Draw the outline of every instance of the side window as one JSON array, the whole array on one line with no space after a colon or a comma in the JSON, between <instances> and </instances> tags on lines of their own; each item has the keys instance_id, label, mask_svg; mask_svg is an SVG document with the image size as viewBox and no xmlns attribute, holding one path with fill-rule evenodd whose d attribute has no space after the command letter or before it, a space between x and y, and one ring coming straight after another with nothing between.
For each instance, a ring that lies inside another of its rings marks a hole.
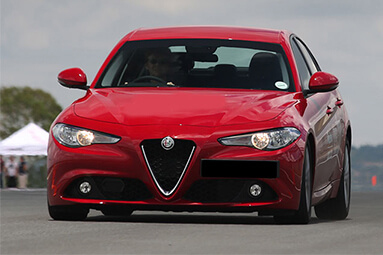
<instances>
[{"instance_id":1,"label":"side window","mask_svg":"<svg viewBox=\"0 0 383 255\"><path fill-rule=\"evenodd\" d=\"M320 70L319 66L316 60L311 52L305 44L298 38L294 38L294 42L295 40L297 44L301 51L312 74Z\"/></svg>"},{"instance_id":2,"label":"side window","mask_svg":"<svg viewBox=\"0 0 383 255\"><path fill-rule=\"evenodd\" d=\"M308 88L308 86L309 80L311 76L310 70L309 70L305 60L302 54L295 41L296 40L291 40L292 50L293 50L294 58L295 58L299 74L301 85L303 90L309 89Z\"/></svg>"},{"instance_id":3,"label":"side window","mask_svg":"<svg viewBox=\"0 0 383 255\"><path fill-rule=\"evenodd\" d=\"M108 87L113 86L115 81L117 72L119 72L121 69L124 59L124 58L123 54L120 53L113 61L113 62L108 69L106 73L102 79L101 86L106 87Z\"/></svg>"}]
</instances>

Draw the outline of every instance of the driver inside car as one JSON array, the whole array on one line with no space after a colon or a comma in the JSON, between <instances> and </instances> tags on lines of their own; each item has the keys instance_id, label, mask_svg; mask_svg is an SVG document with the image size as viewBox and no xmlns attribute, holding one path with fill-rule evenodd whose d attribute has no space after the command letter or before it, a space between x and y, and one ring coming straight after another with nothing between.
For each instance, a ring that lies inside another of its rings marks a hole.
<instances>
[{"instance_id":1,"label":"driver inside car","mask_svg":"<svg viewBox=\"0 0 383 255\"><path fill-rule=\"evenodd\" d=\"M146 53L146 60L145 67L148 72L150 76L154 76L163 80L163 81L168 82L172 72L172 58L170 50L166 48L162 48L158 49L152 50Z\"/></svg>"}]
</instances>

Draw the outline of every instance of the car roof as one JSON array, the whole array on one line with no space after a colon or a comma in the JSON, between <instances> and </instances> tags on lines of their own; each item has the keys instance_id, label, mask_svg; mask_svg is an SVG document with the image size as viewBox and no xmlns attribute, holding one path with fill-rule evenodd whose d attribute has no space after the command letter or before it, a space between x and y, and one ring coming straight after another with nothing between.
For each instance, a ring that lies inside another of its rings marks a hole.
<instances>
[{"instance_id":1,"label":"car roof","mask_svg":"<svg viewBox=\"0 0 383 255\"><path fill-rule=\"evenodd\" d=\"M165 39L218 39L247 40L264 42L275 43L282 43L283 41L287 41L291 33L284 30L279 30L255 28L244 27L224 26L185 26L181 27L172 27L150 28L141 28L133 31L123 38L120 43L123 43L127 41L148 40Z\"/></svg>"}]
</instances>

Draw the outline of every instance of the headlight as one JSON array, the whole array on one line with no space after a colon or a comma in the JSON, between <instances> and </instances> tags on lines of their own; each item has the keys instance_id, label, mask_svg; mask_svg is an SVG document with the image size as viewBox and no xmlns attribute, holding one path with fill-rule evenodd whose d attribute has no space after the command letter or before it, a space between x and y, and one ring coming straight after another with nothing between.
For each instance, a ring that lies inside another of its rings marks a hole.
<instances>
[{"instance_id":1,"label":"headlight","mask_svg":"<svg viewBox=\"0 0 383 255\"><path fill-rule=\"evenodd\" d=\"M276 150L285 147L295 141L300 135L300 131L295 128L289 127L284 127L286 128L281 128L248 134L226 137L218 139L221 144L229 146L244 146L253 147L260 150Z\"/></svg>"},{"instance_id":2,"label":"headlight","mask_svg":"<svg viewBox=\"0 0 383 255\"><path fill-rule=\"evenodd\" d=\"M110 144L117 143L121 138L116 136L95 131L73 126L68 125L61 123L54 125L52 131L53 135L58 142L63 145L70 147L77 147L88 146L94 144Z\"/></svg>"}]
</instances>

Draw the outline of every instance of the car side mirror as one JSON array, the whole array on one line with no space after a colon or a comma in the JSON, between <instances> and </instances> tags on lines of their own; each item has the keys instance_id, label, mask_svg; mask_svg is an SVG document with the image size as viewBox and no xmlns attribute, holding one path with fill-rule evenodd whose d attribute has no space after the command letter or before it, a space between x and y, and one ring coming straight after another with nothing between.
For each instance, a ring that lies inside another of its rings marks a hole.
<instances>
[{"instance_id":1,"label":"car side mirror","mask_svg":"<svg viewBox=\"0 0 383 255\"><path fill-rule=\"evenodd\" d=\"M59 73L58 77L58 81L62 86L70 88L74 88L86 90L90 87L87 86L87 78L85 73L79 68L71 68L63 71Z\"/></svg>"},{"instance_id":2,"label":"car side mirror","mask_svg":"<svg viewBox=\"0 0 383 255\"><path fill-rule=\"evenodd\" d=\"M329 73L319 71L319 72L314 73L311 77L309 83L309 93L324 92L332 91L333 90L337 88L339 84L337 77Z\"/></svg>"}]
</instances>

